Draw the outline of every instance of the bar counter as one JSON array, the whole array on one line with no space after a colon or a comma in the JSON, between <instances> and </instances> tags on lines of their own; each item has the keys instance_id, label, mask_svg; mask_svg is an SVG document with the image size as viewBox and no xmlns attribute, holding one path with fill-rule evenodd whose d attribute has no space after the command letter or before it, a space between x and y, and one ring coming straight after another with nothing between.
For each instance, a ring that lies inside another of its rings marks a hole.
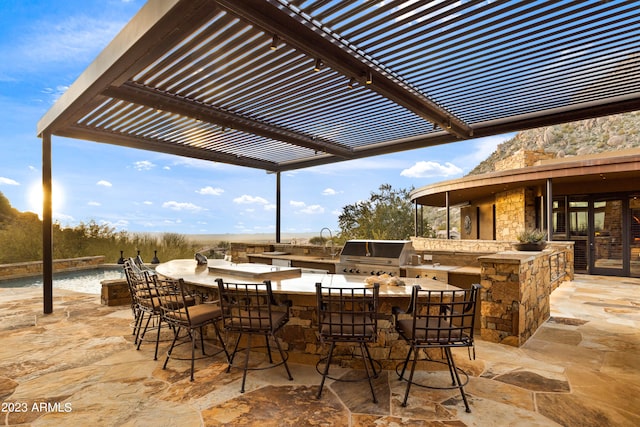
<instances>
[{"instance_id":1,"label":"bar counter","mask_svg":"<svg viewBox=\"0 0 640 427\"><path fill-rule=\"evenodd\" d=\"M244 269L249 272L259 267L274 272L275 277L279 271L285 271L286 267L269 266L257 264L237 264L221 260L208 260L208 265L198 266L195 260L187 259L170 260L156 266L154 270L163 275L175 279L182 278L185 282L205 288L217 288L216 279L221 278L226 281L230 281L242 283L259 283L265 279L261 278L251 280L245 275L233 275L232 267L240 271ZM369 276L306 272L302 269L300 277L277 279L270 279L274 294L299 295L315 295L315 283L321 283L325 286L336 286L355 287L365 285L365 279ZM426 289L441 290L460 289L446 283L428 278L413 278L403 277L404 286L380 284L380 297L410 297L413 285L417 284ZM217 274L209 270L217 268L227 273Z\"/></svg>"},{"instance_id":2,"label":"bar counter","mask_svg":"<svg viewBox=\"0 0 640 427\"><path fill-rule=\"evenodd\" d=\"M182 278L188 286L195 288L199 292L217 298L217 277L226 281L241 283L261 283L264 279L260 272L272 271L274 278L270 279L276 300L288 300L292 302L289 321L280 334L281 342L289 353L289 361L315 365L324 349L317 339L317 328L315 284L319 282L324 285L354 287L366 285L365 280L368 276L321 273L300 270L299 277L276 278L281 275L291 275L294 269L256 264L237 264L219 260L209 260L207 265L198 266L195 260L187 259L178 259L157 265L155 269L158 273L175 279ZM406 356L407 347L396 331L393 324L392 307L396 306L406 309L409 303L413 285L417 284L426 289L441 290L460 289L442 282L427 278L403 278L404 286L387 285L381 284L378 323L378 341L369 347L373 356L386 369L394 369L397 363ZM344 353L348 354L355 350L356 345L353 350L345 349ZM251 273L255 273L257 278L250 278ZM239 274L233 275L234 270Z\"/></svg>"}]
</instances>

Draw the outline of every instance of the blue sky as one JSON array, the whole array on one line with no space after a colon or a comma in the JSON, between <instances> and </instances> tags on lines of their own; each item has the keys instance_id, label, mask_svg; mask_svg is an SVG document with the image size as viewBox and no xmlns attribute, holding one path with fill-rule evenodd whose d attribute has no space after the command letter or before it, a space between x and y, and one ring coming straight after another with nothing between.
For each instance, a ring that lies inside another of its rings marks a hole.
<instances>
[{"instance_id":1,"label":"blue sky","mask_svg":"<svg viewBox=\"0 0 640 427\"><path fill-rule=\"evenodd\" d=\"M54 191L54 219L66 227L91 220L130 232L172 232L188 234L257 233L275 233L276 176L263 171L54 136L52 148ZM140 0L41 0L0 0L0 163L0 190L17 210L37 212L40 208L41 168L42 162L41 141L36 135L36 123L144 3ZM344 206L367 198L383 184L389 184L398 189L416 187L463 176L494 151L496 145L514 136L510 134L311 168L282 174L282 233L317 233L323 226L337 231L338 216Z\"/></svg>"}]
</instances>

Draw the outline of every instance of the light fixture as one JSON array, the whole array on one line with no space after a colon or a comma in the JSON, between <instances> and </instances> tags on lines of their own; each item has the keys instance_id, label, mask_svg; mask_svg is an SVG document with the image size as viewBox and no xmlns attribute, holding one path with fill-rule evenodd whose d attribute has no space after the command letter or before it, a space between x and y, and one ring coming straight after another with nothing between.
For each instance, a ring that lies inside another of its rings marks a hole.
<instances>
[{"instance_id":1,"label":"light fixture","mask_svg":"<svg viewBox=\"0 0 640 427\"><path fill-rule=\"evenodd\" d=\"M320 70L324 64L322 60L319 58L317 58L315 62L314 71L316 72L320 71Z\"/></svg>"},{"instance_id":2,"label":"light fixture","mask_svg":"<svg viewBox=\"0 0 640 427\"><path fill-rule=\"evenodd\" d=\"M349 81L349 82L347 86L350 90L351 89L355 86L356 82L356 79L352 77Z\"/></svg>"},{"instance_id":3,"label":"light fixture","mask_svg":"<svg viewBox=\"0 0 640 427\"><path fill-rule=\"evenodd\" d=\"M450 116L449 118L448 116L447 126L446 124L447 129L451 129L452 125Z\"/></svg>"},{"instance_id":4,"label":"light fixture","mask_svg":"<svg viewBox=\"0 0 640 427\"><path fill-rule=\"evenodd\" d=\"M368 85L372 84L373 83L372 72L369 70L366 75L366 79L365 83Z\"/></svg>"},{"instance_id":5,"label":"light fixture","mask_svg":"<svg viewBox=\"0 0 640 427\"><path fill-rule=\"evenodd\" d=\"M274 34L272 40L272 42L270 48L272 50L277 50L279 46L279 38L277 34Z\"/></svg>"}]
</instances>

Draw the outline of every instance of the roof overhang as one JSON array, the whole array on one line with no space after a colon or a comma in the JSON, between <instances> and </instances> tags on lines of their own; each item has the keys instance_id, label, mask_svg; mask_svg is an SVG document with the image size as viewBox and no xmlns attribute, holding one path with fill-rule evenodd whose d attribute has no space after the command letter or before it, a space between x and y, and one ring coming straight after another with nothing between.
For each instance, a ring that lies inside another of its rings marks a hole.
<instances>
[{"instance_id":1,"label":"roof overhang","mask_svg":"<svg viewBox=\"0 0 640 427\"><path fill-rule=\"evenodd\" d=\"M539 188L544 189L548 179L553 183L553 196L574 195L585 195L597 193L607 193L629 191L639 191L637 184L640 179L640 150L633 149L624 152L575 157L542 162L535 166L467 176L463 178L441 182L416 189L410 193L411 201L421 205L440 207L446 207L447 193L450 206L483 201L493 198L497 193L524 188Z\"/></svg>"}]
</instances>

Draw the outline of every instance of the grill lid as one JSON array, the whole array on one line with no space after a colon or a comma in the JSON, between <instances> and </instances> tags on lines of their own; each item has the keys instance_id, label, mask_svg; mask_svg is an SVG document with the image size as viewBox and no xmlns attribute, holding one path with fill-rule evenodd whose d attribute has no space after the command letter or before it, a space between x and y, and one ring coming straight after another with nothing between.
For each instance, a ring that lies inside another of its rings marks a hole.
<instances>
[{"instance_id":1,"label":"grill lid","mask_svg":"<svg viewBox=\"0 0 640 427\"><path fill-rule=\"evenodd\" d=\"M410 240L350 240L345 243L340 256L340 262L344 264L349 263L392 265L397 266L407 264L411 256L415 253Z\"/></svg>"}]
</instances>

